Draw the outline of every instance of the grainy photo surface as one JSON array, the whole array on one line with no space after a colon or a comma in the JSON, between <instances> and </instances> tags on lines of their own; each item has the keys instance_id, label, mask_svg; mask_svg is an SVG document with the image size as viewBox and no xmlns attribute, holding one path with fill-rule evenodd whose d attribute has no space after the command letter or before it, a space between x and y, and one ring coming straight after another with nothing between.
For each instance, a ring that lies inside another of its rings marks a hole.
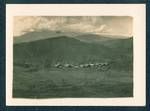
<instances>
[{"instance_id":1,"label":"grainy photo surface","mask_svg":"<svg viewBox=\"0 0 150 111\"><path fill-rule=\"evenodd\" d=\"M13 30L13 98L34 98L38 99L43 98L98 98L123 97L133 97L133 38L132 32L133 18L130 16L15 16L13 22L14 25Z\"/></svg>"}]
</instances>

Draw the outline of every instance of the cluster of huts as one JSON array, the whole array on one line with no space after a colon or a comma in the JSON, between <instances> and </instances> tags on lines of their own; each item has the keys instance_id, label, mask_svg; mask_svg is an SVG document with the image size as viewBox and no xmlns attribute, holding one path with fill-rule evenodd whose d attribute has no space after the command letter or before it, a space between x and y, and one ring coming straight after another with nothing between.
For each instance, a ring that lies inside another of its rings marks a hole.
<instances>
[{"instance_id":1,"label":"cluster of huts","mask_svg":"<svg viewBox=\"0 0 150 111\"><path fill-rule=\"evenodd\" d=\"M57 63L53 66L56 68L95 68L108 67L110 64L106 62L102 63L93 63L83 64L75 65L66 63L68 64L65 64Z\"/></svg>"}]
</instances>

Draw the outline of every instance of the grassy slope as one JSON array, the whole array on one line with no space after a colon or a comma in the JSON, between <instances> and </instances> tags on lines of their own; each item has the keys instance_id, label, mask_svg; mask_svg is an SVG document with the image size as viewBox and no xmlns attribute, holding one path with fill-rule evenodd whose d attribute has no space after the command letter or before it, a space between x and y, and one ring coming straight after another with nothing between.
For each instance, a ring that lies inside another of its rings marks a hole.
<instances>
[{"instance_id":1,"label":"grassy slope","mask_svg":"<svg viewBox=\"0 0 150 111\"><path fill-rule=\"evenodd\" d=\"M14 45L14 85L13 96L16 97L44 98L51 97L121 97L132 96L132 39L120 39L108 41L103 42L98 44L81 42L81 41L63 36L64 37L53 38L24 43ZM104 61L112 61L111 69L105 72L98 71L93 69L73 69L63 70L59 69L51 68L51 65L57 62L78 64L82 63L95 62L102 62ZM27 67L22 66L25 62L31 64L31 66ZM29 70L34 68L37 70Z\"/></svg>"}]
</instances>

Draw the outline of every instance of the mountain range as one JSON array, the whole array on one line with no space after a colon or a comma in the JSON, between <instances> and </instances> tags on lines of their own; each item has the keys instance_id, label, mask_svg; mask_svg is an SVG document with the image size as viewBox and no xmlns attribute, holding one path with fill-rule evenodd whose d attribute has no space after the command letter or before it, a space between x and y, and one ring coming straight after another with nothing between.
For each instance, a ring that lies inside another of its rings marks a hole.
<instances>
[{"instance_id":1,"label":"mountain range","mask_svg":"<svg viewBox=\"0 0 150 111\"><path fill-rule=\"evenodd\" d=\"M116 64L113 65L114 69L115 67L119 69L127 69L132 67L133 53L133 38L123 38L125 39L119 38L114 38L102 36L101 37L97 35L87 34L82 35L78 34L76 37L72 36L65 36L60 34L56 34L56 38L51 36L55 35L50 32L44 33L37 33L33 32L35 33L30 33L23 37L24 38L18 37L18 41L14 43L14 63L23 63L27 62L28 63L41 65L44 64L53 64L58 62L67 63L71 63L76 64L94 62L103 62L108 61L108 62L112 61ZM33 38L37 38L35 37L39 38L33 40ZM56 32L54 33L58 33L60 32Z\"/></svg>"},{"instance_id":2,"label":"mountain range","mask_svg":"<svg viewBox=\"0 0 150 111\"><path fill-rule=\"evenodd\" d=\"M64 36L65 36L77 39L84 42L97 42L110 40L117 39L123 39L130 38L125 36L112 35L100 34L102 35L89 33L71 32L64 32L59 30L55 31L43 30L39 30L41 31L32 31L24 34L20 36L15 36L14 39L14 44L26 42L32 42L30 41L40 40L44 39L57 37Z\"/></svg>"}]
</instances>

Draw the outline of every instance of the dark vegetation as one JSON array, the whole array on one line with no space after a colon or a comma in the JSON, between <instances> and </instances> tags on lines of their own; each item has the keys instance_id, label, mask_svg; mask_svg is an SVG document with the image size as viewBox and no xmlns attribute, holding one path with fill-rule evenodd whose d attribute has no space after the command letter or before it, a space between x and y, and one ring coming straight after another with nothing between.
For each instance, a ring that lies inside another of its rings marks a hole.
<instances>
[{"instance_id":1,"label":"dark vegetation","mask_svg":"<svg viewBox=\"0 0 150 111\"><path fill-rule=\"evenodd\" d=\"M56 97L54 98L65 97L129 97L133 96L133 51L133 38L123 39L110 39L104 40L97 42L92 42L80 41L79 38L77 39L65 36L61 36L56 38L50 38L39 40L22 43L14 44L14 66L13 95L14 97L29 98L49 98ZM71 68L65 69L61 69L53 67L57 62L64 64L66 63L71 64L77 64L75 65L90 63L103 62L107 62L111 63L110 65L110 69L106 71L101 71L87 68L85 69L78 68L78 69Z\"/></svg>"}]
</instances>

